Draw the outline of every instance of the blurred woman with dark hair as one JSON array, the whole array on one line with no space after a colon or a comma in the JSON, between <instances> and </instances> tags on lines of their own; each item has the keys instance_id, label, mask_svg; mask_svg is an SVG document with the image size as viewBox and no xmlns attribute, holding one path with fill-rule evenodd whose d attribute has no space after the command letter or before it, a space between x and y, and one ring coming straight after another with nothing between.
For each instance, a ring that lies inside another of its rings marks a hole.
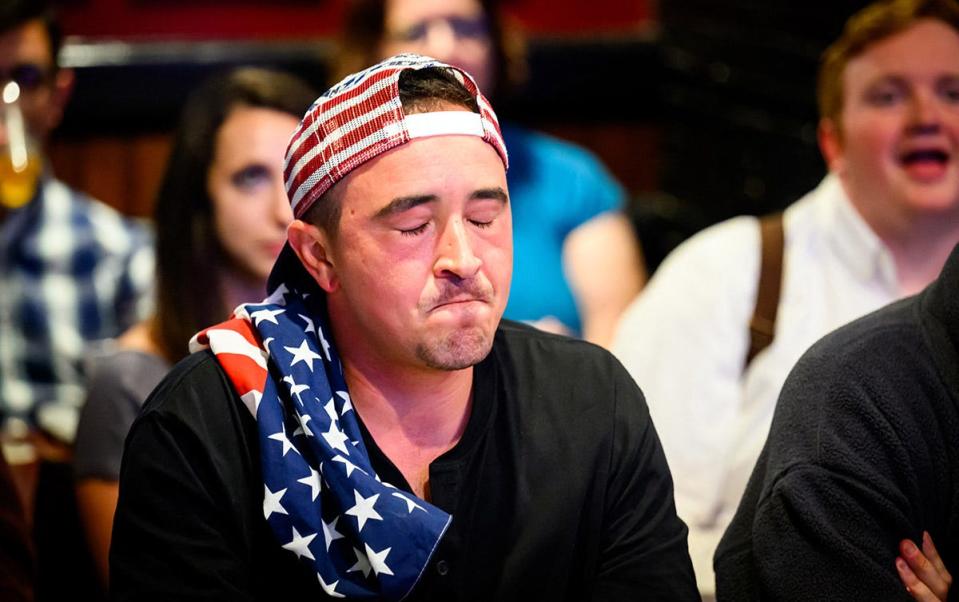
<instances>
[{"instance_id":1,"label":"blurred woman with dark hair","mask_svg":"<svg viewBox=\"0 0 959 602\"><path fill-rule=\"evenodd\" d=\"M188 354L188 339L202 328L225 318L240 303L263 298L270 269L286 240L286 228L293 219L283 184L283 159L288 139L316 95L306 84L289 75L255 68L241 68L210 80L191 95L185 107L155 207L157 274L157 302L155 315L124 333L118 340L118 351L97 365L81 416L76 443L75 464L80 511L94 556L105 583L108 575L108 552L118 492L118 479L124 439L143 402L171 365Z\"/></svg>"},{"instance_id":2,"label":"blurred woman with dark hair","mask_svg":"<svg viewBox=\"0 0 959 602\"><path fill-rule=\"evenodd\" d=\"M581 337L608 347L619 316L645 283L645 269L632 226L621 210L625 202L625 191L593 154L575 145L511 124L501 122L503 136L510 156L508 179L514 230L514 270L509 301L504 317L529 322L542 329ZM495 99L512 93L511 89L525 77L523 42L515 29L504 28L495 0L353 0L348 6L337 72L343 76L402 51L430 56L468 71L487 95Z\"/></svg>"}]
</instances>

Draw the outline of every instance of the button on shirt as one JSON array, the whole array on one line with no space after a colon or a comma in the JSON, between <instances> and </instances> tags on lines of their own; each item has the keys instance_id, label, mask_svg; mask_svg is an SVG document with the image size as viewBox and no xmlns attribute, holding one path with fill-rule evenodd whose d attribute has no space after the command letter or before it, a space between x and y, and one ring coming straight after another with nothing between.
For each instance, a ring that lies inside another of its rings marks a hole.
<instances>
[{"instance_id":1,"label":"button on shirt","mask_svg":"<svg viewBox=\"0 0 959 602\"><path fill-rule=\"evenodd\" d=\"M785 239L783 282L774 342L742 372L749 343L748 324L755 305L760 258L759 225L754 217L738 217L707 229L680 246L662 265L647 287L622 316L613 349L647 395L648 404L674 478L677 510L690 529L689 546L701 593L713 593L712 557L721 536L732 518L768 432L779 391L793 365L811 344L832 330L896 299L900 295L892 256L851 205L837 177L829 175L818 187L788 208L784 215Z\"/></svg>"},{"instance_id":2,"label":"button on shirt","mask_svg":"<svg viewBox=\"0 0 959 602\"><path fill-rule=\"evenodd\" d=\"M42 427L62 440L71 441L75 432L78 410L84 397L84 357L88 342L118 335L146 314L150 307L146 293L153 281L153 258L148 232L103 204L74 191L52 178L43 178L37 197L23 208L9 213L0 225L0 415L1 419L17 418Z\"/></svg>"}]
</instances>

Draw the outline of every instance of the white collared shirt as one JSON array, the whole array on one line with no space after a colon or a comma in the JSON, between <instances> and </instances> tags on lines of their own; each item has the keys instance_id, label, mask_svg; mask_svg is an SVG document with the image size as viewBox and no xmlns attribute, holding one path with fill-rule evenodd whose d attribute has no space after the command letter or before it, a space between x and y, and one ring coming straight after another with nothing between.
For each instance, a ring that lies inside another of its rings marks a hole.
<instances>
[{"instance_id":1,"label":"white collared shirt","mask_svg":"<svg viewBox=\"0 0 959 602\"><path fill-rule=\"evenodd\" d=\"M783 281L774 342L754 359L747 372L742 372L749 344L748 324L755 306L760 259L758 219L739 216L703 231L681 245L664 262L648 285L623 315L612 348L644 392L674 479L677 511L689 527L689 548L702 594L714 593L712 558L722 534L732 518L767 435L778 396L787 375L804 351L826 333L899 297L893 256L852 207L837 177L828 175L817 188L786 209Z\"/></svg>"}]
</instances>

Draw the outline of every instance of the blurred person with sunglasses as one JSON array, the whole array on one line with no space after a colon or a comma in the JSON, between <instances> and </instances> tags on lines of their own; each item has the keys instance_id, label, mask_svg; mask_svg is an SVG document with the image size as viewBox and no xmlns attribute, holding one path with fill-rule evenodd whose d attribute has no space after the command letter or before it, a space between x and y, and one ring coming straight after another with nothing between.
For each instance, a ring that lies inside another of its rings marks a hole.
<instances>
[{"instance_id":1,"label":"blurred person with sunglasses","mask_svg":"<svg viewBox=\"0 0 959 602\"><path fill-rule=\"evenodd\" d=\"M631 223L621 211L626 193L598 158L584 148L505 121L502 132L513 164L507 176L513 202L514 232L514 279L504 317L533 324L540 329L579 337L607 347L610 343L618 317L641 289L647 274ZM433 57L470 72L495 103L516 91L524 76L523 44L516 29L505 27L496 0L354 0L348 4L338 63L341 76L399 52L412 52Z\"/></svg>"},{"instance_id":2,"label":"blurred person with sunglasses","mask_svg":"<svg viewBox=\"0 0 959 602\"><path fill-rule=\"evenodd\" d=\"M72 88L74 73L57 65L62 33L49 7L42 0L6 0L0 4L0 86L4 93L4 110L16 119L8 119L10 143L17 125L21 142L28 141L33 177L19 180L16 195L0 195L0 324L0 437L29 518L36 526L41 578L46 566L40 533L50 535L53 554L71 555L67 541L73 538L59 521L70 521L72 482L70 475L71 445L85 392L84 359L90 341L116 336L142 318L148 308L144 302L152 281L152 253L148 232L105 205L57 181L43 158L43 145L61 119ZM54 569L60 579L46 581L52 587L58 582L75 589L79 586L69 575ZM0 183L9 183L18 166L0 171ZM0 143L7 145L8 131L3 127ZM71 528L79 540L79 525L74 518ZM2 154L0 163L14 163L9 154ZM71 559L70 568L82 564Z\"/></svg>"}]
</instances>

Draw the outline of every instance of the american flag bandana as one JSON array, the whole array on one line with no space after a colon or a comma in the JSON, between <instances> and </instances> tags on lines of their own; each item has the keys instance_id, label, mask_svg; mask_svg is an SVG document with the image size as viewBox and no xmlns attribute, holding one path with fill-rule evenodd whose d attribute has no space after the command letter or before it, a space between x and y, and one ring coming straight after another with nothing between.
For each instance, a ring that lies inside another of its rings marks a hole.
<instances>
[{"instance_id":1,"label":"american flag bandana","mask_svg":"<svg viewBox=\"0 0 959 602\"><path fill-rule=\"evenodd\" d=\"M508 171L508 156L495 112L470 75L464 71L431 58L413 54L399 54L347 77L321 95L308 110L291 137L284 160L284 183L294 216L298 220L327 191L356 168L379 155L417 138L438 135L461 134L478 136L494 148ZM427 68L447 69L474 96L479 112L451 111L405 114L400 97L399 80L404 71ZM272 293L280 284L310 279L287 242L268 277L267 290Z\"/></svg>"},{"instance_id":2,"label":"american flag bandana","mask_svg":"<svg viewBox=\"0 0 959 602\"><path fill-rule=\"evenodd\" d=\"M417 116L404 114L399 92L399 78L403 71L430 68L447 68L474 97L479 108L476 118L477 130L467 132L481 137L495 149L508 170L508 157L495 112L470 75L464 71L431 58L413 54L399 54L347 77L321 95L308 110L292 137L286 152L284 167L284 182L295 217L300 218L320 196L359 165L414 138L437 134L435 131L421 131L416 126ZM445 133L468 133L461 131L448 131Z\"/></svg>"},{"instance_id":3,"label":"american flag bandana","mask_svg":"<svg viewBox=\"0 0 959 602\"><path fill-rule=\"evenodd\" d=\"M371 465L343 375L342 365L331 343L322 292L301 293L281 284L264 302L238 306L232 319L198 333L191 342L191 351L210 348L257 423L264 485L263 514L279 544L312 567L323 590L334 598L401 600L413 589L451 520L450 515L415 496L380 480Z\"/></svg>"}]
</instances>

